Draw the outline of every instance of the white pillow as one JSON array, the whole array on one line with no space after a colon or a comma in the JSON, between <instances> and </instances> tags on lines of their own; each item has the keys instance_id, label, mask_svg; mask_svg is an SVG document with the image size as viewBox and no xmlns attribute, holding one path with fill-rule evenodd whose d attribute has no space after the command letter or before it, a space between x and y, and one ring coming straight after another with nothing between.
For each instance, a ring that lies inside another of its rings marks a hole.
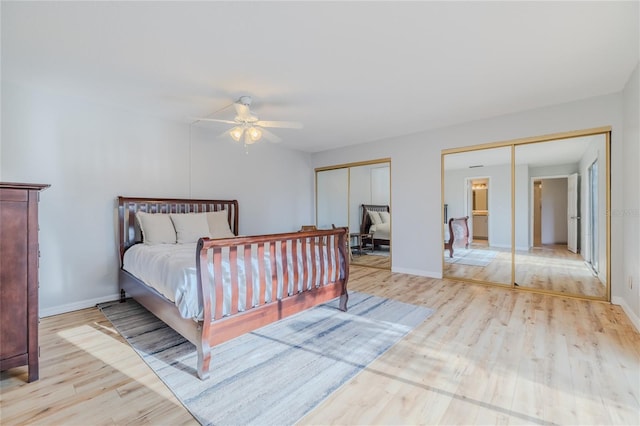
<instances>
[{"instance_id":1,"label":"white pillow","mask_svg":"<svg viewBox=\"0 0 640 426\"><path fill-rule=\"evenodd\" d=\"M211 238L232 238L237 236L231 231L228 221L228 215L226 210L219 210L221 211L210 212L206 212L209 231Z\"/></svg>"},{"instance_id":2,"label":"white pillow","mask_svg":"<svg viewBox=\"0 0 640 426\"><path fill-rule=\"evenodd\" d=\"M177 243L192 243L197 242L200 237L210 237L209 227L206 215L203 213L191 213L175 214L171 213L170 218L173 223L177 237Z\"/></svg>"},{"instance_id":3,"label":"white pillow","mask_svg":"<svg viewBox=\"0 0 640 426\"><path fill-rule=\"evenodd\" d=\"M381 212L379 212L380 217L383 223L389 223L390 221L390 213L385 211Z\"/></svg>"},{"instance_id":4,"label":"white pillow","mask_svg":"<svg viewBox=\"0 0 640 426\"><path fill-rule=\"evenodd\" d=\"M380 216L379 212L375 211L369 211L369 216L371 220L372 224L377 225L382 223L382 220Z\"/></svg>"},{"instance_id":5,"label":"white pillow","mask_svg":"<svg viewBox=\"0 0 640 426\"><path fill-rule=\"evenodd\" d=\"M136 218L141 229L144 243L149 245L162 244L176 244L176 233L172 222L168 214L156 214L141 212L136 212Z\"/></svg>"}]
</instances>

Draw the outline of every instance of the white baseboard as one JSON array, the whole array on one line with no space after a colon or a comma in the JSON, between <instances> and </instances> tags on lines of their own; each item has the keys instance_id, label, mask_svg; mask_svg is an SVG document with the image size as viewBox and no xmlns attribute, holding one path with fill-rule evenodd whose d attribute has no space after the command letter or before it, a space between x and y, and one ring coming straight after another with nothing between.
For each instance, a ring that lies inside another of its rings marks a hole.
<instances>
[{"instance_id":1,"label":"white baseboard","mask_svg":"<svg viewBox=\"0 0 640 426\"><path fill-rule=\"evenodd\" d=\"M442 279L442 273L421 270L402 268L396 268L392 267L392 272L398 273L402 273L406 274L432 278Z\"/></svg>"},{"instance_id":2,"label":"white baseboard","mask_svg":"<svg viewBox=\"0 0 640 426\"><path fill-rule=\"evenodd\" d=\"M41 318L70 312L78 310L87 308L94 307L99 303L107 302L117 300L119 300L120 296L118 292L117 294L109 296L105 296L98 298L76 302L64 305L61 305L49 308L40 308L39 314Z\"/></svg>"},{"instance_id":3,"label":"white baseboard","mask_svg":"<svg viewBox=\"0 0 640 426\"><path fill-rule=\"evenodd\" d=\"M626 303L625 299L618 297L612 297L611 303L617 305L621 306L623 310L635 327L638 332L640 332L640 317L637 316Z\"/></svg>"}]
</instances>

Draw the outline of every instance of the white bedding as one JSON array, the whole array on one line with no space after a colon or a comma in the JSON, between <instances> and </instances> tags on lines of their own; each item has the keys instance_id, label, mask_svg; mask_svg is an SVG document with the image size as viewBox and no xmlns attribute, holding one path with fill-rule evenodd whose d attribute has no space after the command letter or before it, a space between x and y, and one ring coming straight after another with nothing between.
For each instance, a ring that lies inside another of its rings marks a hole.
<instances>
[{"instance_id":1,"label":"white bedding","mask_svg":"<svg viewBox=\"0 0 640 426\"><path fill-rule=\"evenodd\" d=\"M198 320L203 319L203 310L197 299L197 274L195 265L196 253L196 243L189 244L159 244L155 245L137 244L131 247L125 252L123 260L123 269L155 289L168 299L175 303L182 317ZM229 249L223 249L223 284L225 288L223 306L223 313L228 315L231 296L230 281L230 263L228 257ZM258 273L259 261L257 257L257 246L254 245L252 252L252 269L254 305L258 303L259 274ZM306 284L302 282L302 273L299 274L299 282L294 284L293 273L292 256L288 256L289 295L296 286L298 290L311 286L311 276ZM276 245L276 259L278 283L278 298L282 297L283 272L279 245ZM328 259L332 259L333 246L318 246L316 248L315 261L318 269L320 265L320 250L324 250L325 271L328 266ZM245 271L243 250L238 250L238 272L240 282L244 283ZM242 283L239 290L238 310L245 310L245 288ZM271 264L268 249L265 249L265 275L271 277ZM212 255L210 254L208 270L211 278L213 277ZM297 257L299 266L302 260L301 244L298 244ZM266 299L271 301L271 286L267 284ZM335 277L328 277L332 281L337 279L338 269L332 262ZM211 304L215 307L215 292L211 290ZM286 252L291 253L290 240ZM309 266L311 261L308 256Z\"/></svg>"},{"instance_id":2,"label":"white bedding","mask_svg":"<svg viewBox=\"0 0 640 426\"><path fill-rule=\"evenodd\" d=\"M386 223L374 224L369 227L369 232L373 234L373 239L379 239L390 240L390 223Z\"/></svg>"}]
</instances>

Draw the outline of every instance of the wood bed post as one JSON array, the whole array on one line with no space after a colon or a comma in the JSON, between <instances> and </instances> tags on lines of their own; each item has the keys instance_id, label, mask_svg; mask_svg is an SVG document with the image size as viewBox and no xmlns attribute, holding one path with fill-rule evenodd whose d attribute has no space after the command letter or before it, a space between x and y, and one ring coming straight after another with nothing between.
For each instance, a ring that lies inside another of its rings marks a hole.
<instances>
[{"instance_id":1,"label":"wood bed post","mask_svg":"<svg viewBox=\"0 0 640 426\"><path fill-rule=\"evenodd\" d=\"M210 332L210 328L213 318L211 302L211 289L208 277L208 267L207 250L203 250L204 243L210 238L200 238L197 243L196 258L196 270L201 272L197 275L198 289L198 296L199 302L203 307L203 320L200 325L201 329L199 342L196 342L197 351L198 355L197 370L198 377L202 380L206 380L209 376L209 370L211 358L211 350L208 338Z\"/></svg>"},{"instance_id":2,"label":"wood bed post","mask_svg":"<svg viewBox=\"0 0 640 426\"><path fill-rule=\"evenodd\" d=\"M453 246L454 238L454 234L452 224L454 218L450 218L448 223L449 233L449 240L445 246L445 249L448 249L450 253L448 257L453 258L453 253L454 249Z\"/></svg>"},{"instance_id":3,"label":"wood bed post","mask_svg":"<svg viewBox=\"0 0 640 426\"><path fill-rule=\"evenodd\" d=\"M338 249L340 253L340 266L339 264L340 272L339 280L342 282L341 296L340 294L339 310L347 312L347 307L348 297L347 284L349 276L349 269L348 264L349 258L346 252L347 248L348 228L344 227L345 232L338 235Z\"/></svg>"}]
</instances>

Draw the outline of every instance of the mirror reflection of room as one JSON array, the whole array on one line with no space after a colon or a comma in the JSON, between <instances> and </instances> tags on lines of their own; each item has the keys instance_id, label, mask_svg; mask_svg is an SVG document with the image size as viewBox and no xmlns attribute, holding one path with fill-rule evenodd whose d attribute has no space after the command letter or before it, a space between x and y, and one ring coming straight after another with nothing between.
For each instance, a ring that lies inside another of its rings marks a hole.
<instances>
[{"instance_id":1,"label":"mirror reflection of room","mask_svg":"<svg viewBox=\"0 0 640 426\"><path fill-rule=\"evenodd\" d=\"M391 269L391 228L390 187L390 162L386 159L362 163L349 164L316 170L317 200L317 227L328 228L332 226L345 226L349 228L349 243L352 264L384 269Z\"/></svg>"},{"instance_id":2,"label":"mirror reflection of room","mask_svg":"<svg viewBox=\"0 0 640 426\"><path fill-rule=\"evenodd\" d=\"M511 285L511 169L510 165L511 151L510 147L499 147L474 151L446 154L443 159L444 177L443 192L443 200L447 208L447 217L444 224L443 276L451 278L461 278L475 281L496 283Z\"/></svg>"},{"instance_id":3,"label":"mirror reflection of room","mask_svg":"<svg viewBox=\"0 0 640 426\"><path fill-rule=\"evenodd\" d=\"M606 299L608 290L608 222L606 214L608 198L608 134L589 135L452 153L443 155L443 200L448 218L456 225L453 241L449 242L449 223L444 224L444 257L443 276L448 277L502 284L548 292ZM511 226L514 230L513 271L511 267ZM510 197L512 184L515 197L513 204ZM510 155L511 148L515 162L512 169ZM461 220L468 215L467 223Z\"/></svg>"},{"instance_id":4,"label":"mirror reflection of room","mask_svg":"<svg viewBox=\"0 0 640 426\"><path fill-rule=\"evenodd\" d=\"M516 192L516 203L526 208L529 226L516 229L517 239L521 243L517 245L515 264L515 281L518 286L548 291L592 297L605 298L607 293L606 226L605 216L606 212L606 177L598 174L598 166L606 161L606 134L596 135L523 145L515 147L515 159L517 164L527 164L522 174L528 187ZM562 152L561 156L549 156L548 152Z\"/></svg>"},{"instance_id":5,"label":"mirror reflection of room","mask_svg":"<svg viewBox=\"0 0 640 426\"><path fill-rule=\"evenodd\" d=\"M352 264L388 269L390 268L391 227L390 197L390 167L387 163L356 166L350 168L350 233L352 241Z\"/></svg>"}]
</instances>

